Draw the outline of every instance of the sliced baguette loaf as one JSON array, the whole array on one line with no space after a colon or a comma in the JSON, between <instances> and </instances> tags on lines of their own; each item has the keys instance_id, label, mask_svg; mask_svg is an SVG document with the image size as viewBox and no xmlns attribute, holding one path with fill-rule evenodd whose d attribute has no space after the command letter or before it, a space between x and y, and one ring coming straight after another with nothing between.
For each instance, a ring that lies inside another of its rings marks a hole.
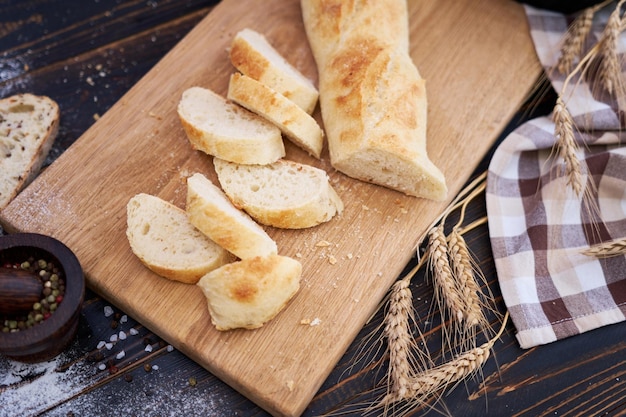
<instances>
[{"instance_id":1,"label":"sliced baguette loaf","mask_svg":"<svg viewBox=\"0 0 626 417\"><path fill-rule=\"evenodd\" d=\"M193 148L214 156L234 162L246 164L265 164L273 162L284 156L285 151L281 133L279 129L271 123L259 116L227 100L223 97L208 89L200 87L191 87L183 92L182 96L177 109L180 120L186 134Z\"/></svg>"},{"instance_id":2,"label":"sliced baguette loaf","mask_svg":"<svg viewBox=\"0 0 626 417\"><path fill-rule=\"evenodd\" d=\"M187 196L186 209L190 222L198 229L219 245L241 259L277 254L277 246L274 240L266 233L264 229L244 212L235 207L221 189L216 186L206 177L199 173L195 173L187 179Z\"/></svg>"},{"instance_id":3,"label":"sliced baguette loaf","mask_svg":"<svg viewBox=\"0 0 626 417\"><path fill-rule=\"evenodd\" d=\"M302 272L302 265L295 259L274 254L263 257L256 257L242 260L226 265L209 273L200 279L197 285L201 288L206 298L212 322L218 331L239 328L252 329L259 328L278 314L298 291Z\"/></svg>"},{"instance_id":4,"label":"sliced baguette loaf","mask_svg":"<svg viewBox=\"0 0 626 417\"><path fill-rule=\"evenodd\" d=\"M282 159L270 165L241 165L214 158L214 164L221 187L235 206L241 208L259 223L280 228L297 229L312 227L329 220L344 209L342 201L329 182L326 172L315 167Z\"/></svg>"},{"instance_id":5,"label":"sliced baguette loaf","mask_svg":"<svg viewBox=\"0 0 626 417\"><path fill-rule=\"evenodd\" d=\"M131 249L144 265L159 275L169 279L189 284L194 284L208 272L234 260L233 256L199 231L189 221L185 211L170 203L158 197L143 193L140 193L131 198L127 204L127 228L126 233Z\"/></svg>"},{"instance_id":6,"label":"sliced baguette loaf","mask_svg":"<svg viewBox=\"0 0 626 417\"><path fill-rule=\"evenodd\" d=\"M266 85L240 73L233 73L230 79L228 91L228 99L263 117L278 127L292 142L306 151L311 155L319 159L323 145L323 132L316 120L293 102Z\"/></svg>"},{"instance_id":7,"label":"sliced baguette loaf","mask_svg":"<svg viewBox=\"0 0 626 417\"><path fill-rule=\"evenodd\" d=\"M6 206L24 187L30 183L39 172L57 136L60 119L60 112L58 104L48 97L29 94L18 94L0 100L0 210Z\"/></svg>"},{"instance_id":8,"label":"sliced baguette loaf","mask_svg":"<svg viewBox=\"0 0 626 417\"><path fill-rule=\"evenodd\" d=\"M409 54L408 10L406 0L382 0L366 2L330 2L323 0L301 0L301 6L305 29L318 70L319 78L320 105L332 166L352 177L400 191L409 195L441 201L447 196L447 190L444 175L428 157L426 144L427 122L427 101L425 84Z\"/></svg>"},{"instance_id":9,"label":"sliced baguette loaf","mask_svg":"<svg viewBox=\"0 0 626 417\"><path fill-rule=\"evenodd\" d=\"M233 40L229 51L231 62L240 72L266 85L294 102L309 114L313 114L319 95L318 91L314 84L299 71L285 60L283 56L270 44L264 36L253 30L246 28L237 33Z\"/></svg>"}]
</instances>

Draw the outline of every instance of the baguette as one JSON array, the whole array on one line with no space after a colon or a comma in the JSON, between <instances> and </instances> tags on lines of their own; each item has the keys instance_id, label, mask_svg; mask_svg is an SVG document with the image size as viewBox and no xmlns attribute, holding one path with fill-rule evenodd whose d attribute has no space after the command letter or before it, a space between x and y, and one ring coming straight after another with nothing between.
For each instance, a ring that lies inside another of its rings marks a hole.
<instances>
[{"instance_id":1,"label":"baguette","mask_svg":"<svg viewBox=\"0 0 626 417\"><path fill-rule=\"evenodd\" d=\"M187 193L186 210L190 221L195 227L229 252L242 259L250 258L258 256L268 256L277 253L277 246L275 241L266 233L264 229L244 212L235 207L221 189L214 185L210 180L199 172L187 178Z\"/></svg>"},{"instance_id":2,"label":"baguette","mask_svg":"<svg viewBox=\"0 0 626 417\"><path fill-rule=\"evenodd\" d=\"M221 187L235 206L241 208L259 223L279 228L296 229L309 228L328 221L343 210L343 203L329 182L329 178L325 171L308 165L282 159L270 165L241 165L214 158L214 165Z\"/></svg>"},{"instance_id":3,"label":"baguette","mask_svg":"<svg viewBox=\"0 0 626 417\"><path fill-rule=\"evenodd\" d=\"M276 126L259 116L227 100L223 97L208 89L200 87L191 87L183 92L177 111L184 130L193 148L223 159L242 164L264 164L271 163L285 156L285 150L281 132Z\"/></svg>"},{"instance_id":4,"label":"baguette","mask_svg":"<svg viewBox=\"0 0 626 417\"><path fill-rule=\"evenodd\" d=\"M237 33L232 42L229 53L232 64L242 73L266 85L295 103L307 113L312 114L318 101L319 93L312 81L307 78L299 71L285 60L283 56L273 48L264 36L250 29L244 29Z\"/></svg>"},{"instance_id":5,"label":"baguette","mask_svg":"<svg viewBox=\"0 0 626 417\"><path fill-rule=\"evenodd\" d=\"M271 255L264 257L254 257L229 264L215 270L202 277L198 283L206 298L211 320L217 330L223 331L238 328L253 329L261 327L279 313L299 290L302 271L302 265L296 260L289 257L277 255Z\"/></svg>"},{"instance_id":6,"label":"baguette","mask_svg":"<svg viewBox=\"0 0 626 417\"><path fill-rule=\"evenodd\" d=\"M126 234L132 251L144 265L157 274L163 277L188 284L194 284L208 272L234 260L231 254L220 247L199 231L190 223L184 210L158 197L143 193L140 193L131 198L127 204L127 227Z\"/></svg>"},{"instance_id":7,"label":"baguette","mask_svg":"<svg viewBox=\"0 0 626 417\"><path fill-rule=\"evenodd\" d=\"M233 73L230 79L227 98L266 119L278 127L285 136L298 146L306 151L319 160L323 145L323 132L316 120L293 102L264 84L240 73Z\"/></svg>"},{"instance_id":8,"label":"baguette","mask_svg":"<svg viewBox=\"0 0 626 417\"><path fill-rule=\"evenodd\" d=\"M349 176L397 190L409 195L440 201L446 198L447 192L444 175L428 157L426 146L426 130L427 104L425 84L409 54L408 14L406 0L388 0L351 2L338 0L301 0L301 6L305 29L318 70L321 112L329 148L331 164L338 170Z\"/></svg>"},{"instance_id":9,"label":"baguette","mask_svg":"<svg viewBox=\"0 0 626 417\"><path fill-rule=\"evenodd\" d=\"M49 97L29 94L18 94L0 100L0 210L7 206L12 199L35 178L41 169L57 136L60 120L60 112L58 104Z\"/></svg>"}]
</instances>

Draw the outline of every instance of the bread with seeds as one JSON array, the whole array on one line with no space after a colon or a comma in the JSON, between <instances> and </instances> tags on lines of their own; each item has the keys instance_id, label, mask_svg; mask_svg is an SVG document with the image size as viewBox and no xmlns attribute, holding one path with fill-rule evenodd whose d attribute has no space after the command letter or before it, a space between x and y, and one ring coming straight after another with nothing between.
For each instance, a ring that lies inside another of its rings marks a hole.
<instances>
[{"instance_id":1,"label":"bread with seeds","mask_svg":"<svg viewBox=\"0 0 626 417\"><path fill-rule=\"evenodd\" d=\"M58 104L48 96L41 96L25 93L0 99L0 210L8 205L16 195L32 181L40 171L57 137L60 120L60 110Z\"/></svg>"}]
</instances>

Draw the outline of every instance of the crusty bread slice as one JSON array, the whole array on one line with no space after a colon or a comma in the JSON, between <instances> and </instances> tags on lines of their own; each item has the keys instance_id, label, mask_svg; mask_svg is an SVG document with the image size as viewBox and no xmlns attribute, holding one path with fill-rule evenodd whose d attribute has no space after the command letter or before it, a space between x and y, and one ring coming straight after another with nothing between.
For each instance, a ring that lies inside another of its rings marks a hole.
<instances>
[{"instance_id":1,"label":"crusty bread slice","mask_svg":"<svg viewBox=\"0 0 626 417\"><path fill-rule=\"evenodd\" d=\"M127 204L127 228L126 233L132 251L141 261L145 265L154 272L166 278L194 285L206 273L227 263L235 260L233 256L199 231L190 223L184 210L158 197L143 193L140 193L131 198Z\"/></svg>"},{"instance_id":2,"label":"crusty bread slice","mask_svg":"<svg viewBox=\"0 0 626 417\"><path fill-rule=\"evenodd\" d=\"M302 272L302 265L296 260L289 257L277 255L270 255L265 257L255 257L231 263L213 271L201 278L197 285L201 288L206 298L211 319L217 330L221 331L238 328L253 329L261 327L278 314L298 291Z\"/></svg>"},{"instance_id":3,"label":"crusty bread slice","mask_svg":"<svg viewBox=\"0 0 626 417\"><path fill-rule=\"evenodd\" d=\"M29 94L19 94L0 99L0 209L4 208L24 187L30 183L39 172L57 136L60 119L60 112L59 107L55 101L48 97Z\"/></svg>"},{"instance_id":4,"label":"crusty bread slice","mask_svg":"<svg viewBox=\"0 0 626 417\"><path fill-rule=\"evenodd\" d=\"M233 254L242 259L260 256L266 256L277 253L277 246L275 241L266 233L264 229L244 212L234 206L221 189L216 186L206 177L198 172L187 178L187 195L186 210L191 223L215 242Z\"/></svg>"},{"instance_id":5,"label":"crusty bread slice","mask_svg":"<svg viewBox=\"0 0 626 417\"><path fill-rule=\"evenodd\" d=\"M230 79L228 91L228 99L263 117L278 127L292 142L306 151L311 155L319 159L323 145L323 132L316 120L293 102L266 85L240 73L233 73Z\"/></svg>"},{"instance_id":6,"label":"crusty bread slice","mask_svg":"<svg viewBox=\"0 0 626 417\"><path fill-rule=\"evenodd\" d=\"M284 156L285 152L281 131L271 123L263 118L229 101L211 90L195 86L184 91L178 106L178 114L185 132L193 148L214 156L234 162L246 164L265 164L273 162Z\"/></svg>"},{"instance_id":7,"label":"crusty bread slice","mask_svg":"<svg viewBox=\"0 0 626 417\"><path fill-rule=\"evenodd\" d=\"M337 2L333 8L325 0L302 0L301 4L304 26L318 70L321 112L332 165L349 176L400 191L409 195L441 201L448 195L444 175L429 158L427 152L427 101L425 84L409 53L408 9L406 0L381 0L366 2Z\"/></svg>"},{"instance_id":8,"label":"crusty bread slice","mask_svg":"<svg viewBox=\"0 0 626 417\"><path fill-rule=\"evenodd\" d=\"M235 206L241 208L259 223L280 228L298 229L312 227L329 220L344 209L342 201L329 182L329 178L325 171L312 166L282 159L270 165L241 165L214 158L214 164L221 187Z\"/></svg>"},{"instance_id":9,"label":"crusty bread slice","mask_svg":"<svg viewBox=\"0 0 626 417\"><path fill-rule=\"evenodd\" d=\"M237 33L233 40L229 51L231 62L240 72L266 85L294 102L309 114L313 114L319 95L318 91L314 84L284 58L267 40L264 36L253 30L246 28Z\"/></svg>"}]
</instances>

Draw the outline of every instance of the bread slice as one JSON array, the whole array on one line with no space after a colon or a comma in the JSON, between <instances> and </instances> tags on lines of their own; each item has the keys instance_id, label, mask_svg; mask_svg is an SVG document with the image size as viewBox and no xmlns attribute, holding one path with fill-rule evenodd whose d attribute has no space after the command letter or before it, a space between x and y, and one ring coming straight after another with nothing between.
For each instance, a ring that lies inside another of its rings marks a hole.
<instances>
[{"instance_id":1,"label":"bread slice","mask_svg":"<svg viewBox=\"0 0 626 417\"><path fill-rule=\"evenodd\" d=\"M230 79L228 91L228 99L263 117L278 127L287 138L319 160L323 145L323 131L315 119L290 100L264 84L240 73L233 73Z\"/></svg>"},{"instance_id":2,"label":"bread slice","mask_svg":"<svg viewBox=\"0 0 626 417\"><path fill-rule=\"evenodd\" d=\"M187 198L186 209L190 222L197 228L215 242L233 254L242 259L277 254L277 243L266 233L264 229L244 212L235 207L221 189L216 186L206 177L198 172L187 178Z\"/></svg>"},{"instance_id":3,"label":"bread slice","mask_svg":"<svg viewBox=\"0 0 626 417\"><path fill-rule=\"evenodd\" d=\"M319 95L318 91L314 84L292 65L288 63L285 59L267 40L264 36L253 30L246 28L237 33L233 40L229 51L231 62L240 72L266 85L294 102L306 112L312 114L316 106Z\"/></svg>"},{"instance_id":4,"label":"bread slice","mask_svg":"<svg viewBox=\"0 0 626 417\"><path fill-rule=\"evenodd\" d=\"M144 265L162 277L189 284L195 284L203 276L210 271L236 259L233 256L199 231L190 223L184 210L158 197L143 193L140 193L131 198L127 204L127 228L126 233L131 249Z\"/></svg>"},{"instance_id":5,"label":"bread slice","mask_svg":"<svg viewBox=\"0 0 626 417\"><path fill-rule=\"evenodd\" d=\"M213 271L201 278L197 285L201 288L206 298L212 322L217 330L221 331L238 328L253 329L261 327L279 313L299 290L302 271L302 265L296 260L289 257L277 255L270 255L265 257L255 257L231 263Z\"/></svg>"},{"instance_id":6,"label":"bread slice","mask_svg":"<svg viewBox=\"0 0 626 417\"><path fill-rule=\"evenodd\" d=\"M301 6L306 33L318 70L319 80L320 106L332 165L338 170L354 178L384 186L414 196L440 201L446 199L447 189L444 175L427 155L427 101L425 84L409 53L408 9L406 0L382 0L367 2L339 2L336 8L330 8L325 0L301 0Z\"/></svg>"},{"instance_id":7,"label":"bread slice","mask_svg":"<svg viewBox=\"0 0 626 417\"><path fill-rule=\"evenodd\" d=\"M178 114L185 132L193 148L214 156L234 162L246 164L265 164L273 162L284 156L285 151L281 133L279 129L271 123L257 115L246 110L208 89L195 86L184 91L178 106Z\"/></svg>"},{"instance_id":8,"label":"bread slice","mask_svg":"<svg viewBox=\"0 0 626 417\"><path fill-rule=\"evenodd\" d=\"M312 166L282 159L270 165L241 165L214 158L214 164L221 187L235 206L241 208L259 223L280 228L296 229L309 228L330 220L335 215L342 212L344 206L340 198L329 182L329 178L325 171Z\"/></svg>"},{"instance_id":9,"label":"bread slice","mask_svg":"<svg viewBox=\"0 0 626 417\"><path fill-rule=\"evenodd\" d=\"M60 112L58 104L49 97L29 94L18 94L0 100L0 210L5 207L22 189L32 181L39 172L57 136L60 120Z\"/></svg>"}]
</instances>

